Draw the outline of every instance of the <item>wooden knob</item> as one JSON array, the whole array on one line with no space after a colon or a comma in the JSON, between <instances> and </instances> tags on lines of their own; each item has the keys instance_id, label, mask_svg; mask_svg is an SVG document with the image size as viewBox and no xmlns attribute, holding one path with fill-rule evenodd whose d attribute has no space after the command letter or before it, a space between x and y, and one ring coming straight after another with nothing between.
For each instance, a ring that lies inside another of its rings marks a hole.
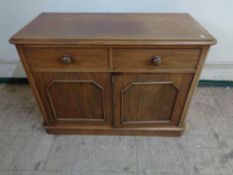
<instances>
[{"instance_id":1,"label":"wooden knob","mask_svg":"<svg viewBox=\"0 0 233 175\"><path fill-rule=\"evenodd\" d=\"M61 58L62 62L62 63L67 64L71 64L72 63L72 59L70 55L65 55Z\"/></svg>"},{"instance_id":2,"label":"wooden knob","mask_svg":"<svg viewBox=\"0 0 233 175\"><path fill-rule=\"evenodd\" d=\"M162 60L160 56L153 56L151 59L152 63L156 66L159 66L162 62Z\"/></svg>"}]
</instances>

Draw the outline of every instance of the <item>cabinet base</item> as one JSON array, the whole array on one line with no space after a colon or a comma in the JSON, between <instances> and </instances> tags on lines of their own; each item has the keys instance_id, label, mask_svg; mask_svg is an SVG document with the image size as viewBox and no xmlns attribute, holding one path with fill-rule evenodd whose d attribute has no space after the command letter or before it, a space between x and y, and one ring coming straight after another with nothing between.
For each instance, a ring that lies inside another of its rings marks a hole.
<instances>
[{"instance_id":1,"label":"cabinet base","mask_svg":"<svg viewBox=\"0 0 233 175\"><path fill-rule=\"evenodd\" d=\"M174 127L168 128L124 128L81 128L61 127L50 127L46 126L45 128L47 133L49 134L60 135L123 135L128 136L126 135L133 136L173 136L175 137L180 136L183 134L184 130L184 128L178 128Z\"/></svg>"}]
</instances>

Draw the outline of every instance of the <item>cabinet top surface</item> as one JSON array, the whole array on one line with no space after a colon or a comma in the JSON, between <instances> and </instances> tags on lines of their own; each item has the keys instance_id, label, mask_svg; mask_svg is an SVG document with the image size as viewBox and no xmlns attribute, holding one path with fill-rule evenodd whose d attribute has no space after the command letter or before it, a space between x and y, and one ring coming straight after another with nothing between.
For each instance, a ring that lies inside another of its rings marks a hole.
<instances>
[{"instance_id":1,"label":"cabinet top surface","mask_svg":"<svg viewBox=\"0 0 233 175\"><path fill-rule=\"evenodd\" d=\"M174 13L175 14L167 13L104 13L42 13L31 22L13 36L10 40L11 43L20 44L107 44L162 44L170 45L175 44L194 44L198 45L201 44L208 45L215 44L216 40L196 21L188 14Z\"/></svg>"}]
</instances>

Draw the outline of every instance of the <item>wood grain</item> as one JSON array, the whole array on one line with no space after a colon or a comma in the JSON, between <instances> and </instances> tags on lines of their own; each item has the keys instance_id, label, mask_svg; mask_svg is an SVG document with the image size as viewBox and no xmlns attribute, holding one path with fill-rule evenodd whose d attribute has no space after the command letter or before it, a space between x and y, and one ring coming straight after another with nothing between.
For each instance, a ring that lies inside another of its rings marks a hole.
<instances>
[{"instance_id":1,"label":"wood grain","mask_svg":"<svg viewBox=\"0 0 233 175\"><path fill-rule=\"evenodd\" d=\"M198 64L197 70L193 78L193 79L192 83L190 87L189 94L187 95L187 99L184 107L183 112L180 118L179 127L183 127L185 125L185 121L189 105L190 105L191 99L193 95L195 88L197 87L199 78L203 67L207 56L210 48L209 46L207 47L208 46L204 47L203 47Z\"/></svg>"},{"instance_id":2,"label":"wood grain","mask_svg":"<svg viewBox=\"0 0 233 175\"><path fill-rule=\"evenodd\" d=\"M114 68L117 69L170 69L189 69L194 70L196 67L200 53L200 49L116 49L115 51L114 64ZM157 66L152 63L152 57L157 56L161 57L161 64Z\"/></svg>"},{"instance_id":3,"label":"wood grain","mask_svg":"<svg viewBox=\"0 0 233 175\"><path fill-rule=\"evenodd\" d=\"M158 44L176 44L184 42L195 44L213 44L217 41L196 21L188 14L175 14L143 13L114 13L110 13L106 14L102 13L42 13L28 25L21 30L10 39L10 42L20 44L24 43L37 44L41 43L46 44L54 44L52 43L61 44L104 44L143 44L143 42L150 44L155 42Z\"/></svg>"},{"instance_id":4,"label":"wood grain","mask_svg":"<svg viewBox=\"0 0 233 175\"><path fill-rule=\"evenodd\" d=\"M107 127L103 128L97 127L99 128L93 127L85 127L87 128L81 127L66 127L62 126L62 127L49 126L45 126L47 134L60 135L105 135L109 135L134 136L162 136L177 137L182 135L184 131L184 128L171 127L157 128L149 128L145 129L141 128L117 128Z\"/></svg>"},{"instance_id":5,"label":"wood grain","mask_svg":"<svg viewBox=\"0 0 233 175\"><path fill-rule=\"evenodd\" d=\"M63 124L67 124L67 125L76 123L77 125L82 124L93 124L93 125L97 124L102 125L111 123L112 117L111 100L112 102L111 92L111 88L110 74L104 73L50 73L36 72L33 73L37 86L40 95L42 99L49 116L53 121L53 123L57 121Z\"/></svg>"},{"instance_id":6,"label":"wood grain","mask_svg":"<svg viewBox=\"0 0 233 175\"><path fill-rule=\"evenodd\" d=\"M46 131L50 134L69 134L140 135L179 136L184 132L186 114L194 91L210 46L216 43L215 39L198 23L188 14L117 14L63 13L43 13L21 30L10 39L10 43L15 43L35 96L42 112ZM60 60L65 54L70 56L71 64L65 64ZM158 65L152 64L151 59L158 55L161 61Z\"/></svg>"},{"instance_id":7,"label":"wood grain","mask_svg":"<svg viewBox=\"0 0 233 175\"><path fill-rule=\"evenodd\" d=\"M30 65L29 67L25 54L25 51L23 47L20 45L16 45L17 50L19 55L21 59L22 64L26 73L28 79L31 87L33 91L35 97L41 112L43 116L43 122L45 125L49 125L50 123L50 118L47 113L44 105L43 104L42 99L40 97L38 90L36 86L35 80L30 69Z\"/></svg>"},{"instance_id":8,"label":"wood grain","mask_svg":"<svg viewBox=\"0 0 233 175\"><path fill-rule=\"evenodd\" d=\"M29 65L33 68L40 69L47 68L54 69L52 68L59 69L57 68L64 69L83 69L94 68L96 69L100 68L104 69L108 69L108 49L99 48L97 49L93 48L89 49L81 48L62 48L54 47L40 48L36 48L26 47L25 51ZM62 57L65 55L70 55L71 59L71 64L64 64L62 61Z\"/></svg>"},{"instance_id":9,"label":"wood grain","mask_svg":"<svg viewBox=\"0 0 233 175\"><path fill-rule=\"evenodd\" d=\"M145 127L168 126L176 126L179 121L189 88L192 78L193 74L129 74L125 73L123 74L115 75L114 85L115 105L115 115L114 121L116 127Z\"/></svg>"}]
</instances>

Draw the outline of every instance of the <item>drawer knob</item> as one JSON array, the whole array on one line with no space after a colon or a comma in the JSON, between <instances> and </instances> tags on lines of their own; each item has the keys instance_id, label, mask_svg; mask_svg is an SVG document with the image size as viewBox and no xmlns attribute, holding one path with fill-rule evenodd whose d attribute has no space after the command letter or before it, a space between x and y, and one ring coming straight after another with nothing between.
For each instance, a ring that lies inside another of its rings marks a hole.
<instances>
[{"instance_id":1,"label":"drawer knob","mask_svg":"<svg viewBox=\"0 0 233 175\"><path fill-rule=\"evenodd\" d=\"M63 60L61 61L65 64L71 64L72 63L72 59L70 55L64 55L61 60Z\"/></svg>"},{"instance_id":2,"label":"drawer knob","mask_svg":"<svg viewBox=\"0 0 233 175\"><path fill-rule=\"evenodd\" d=\"M151 60L152 62L155 66L159 66L162 62L161 57L159 56L153 56Z\"/></svg>"}]
</instances>

